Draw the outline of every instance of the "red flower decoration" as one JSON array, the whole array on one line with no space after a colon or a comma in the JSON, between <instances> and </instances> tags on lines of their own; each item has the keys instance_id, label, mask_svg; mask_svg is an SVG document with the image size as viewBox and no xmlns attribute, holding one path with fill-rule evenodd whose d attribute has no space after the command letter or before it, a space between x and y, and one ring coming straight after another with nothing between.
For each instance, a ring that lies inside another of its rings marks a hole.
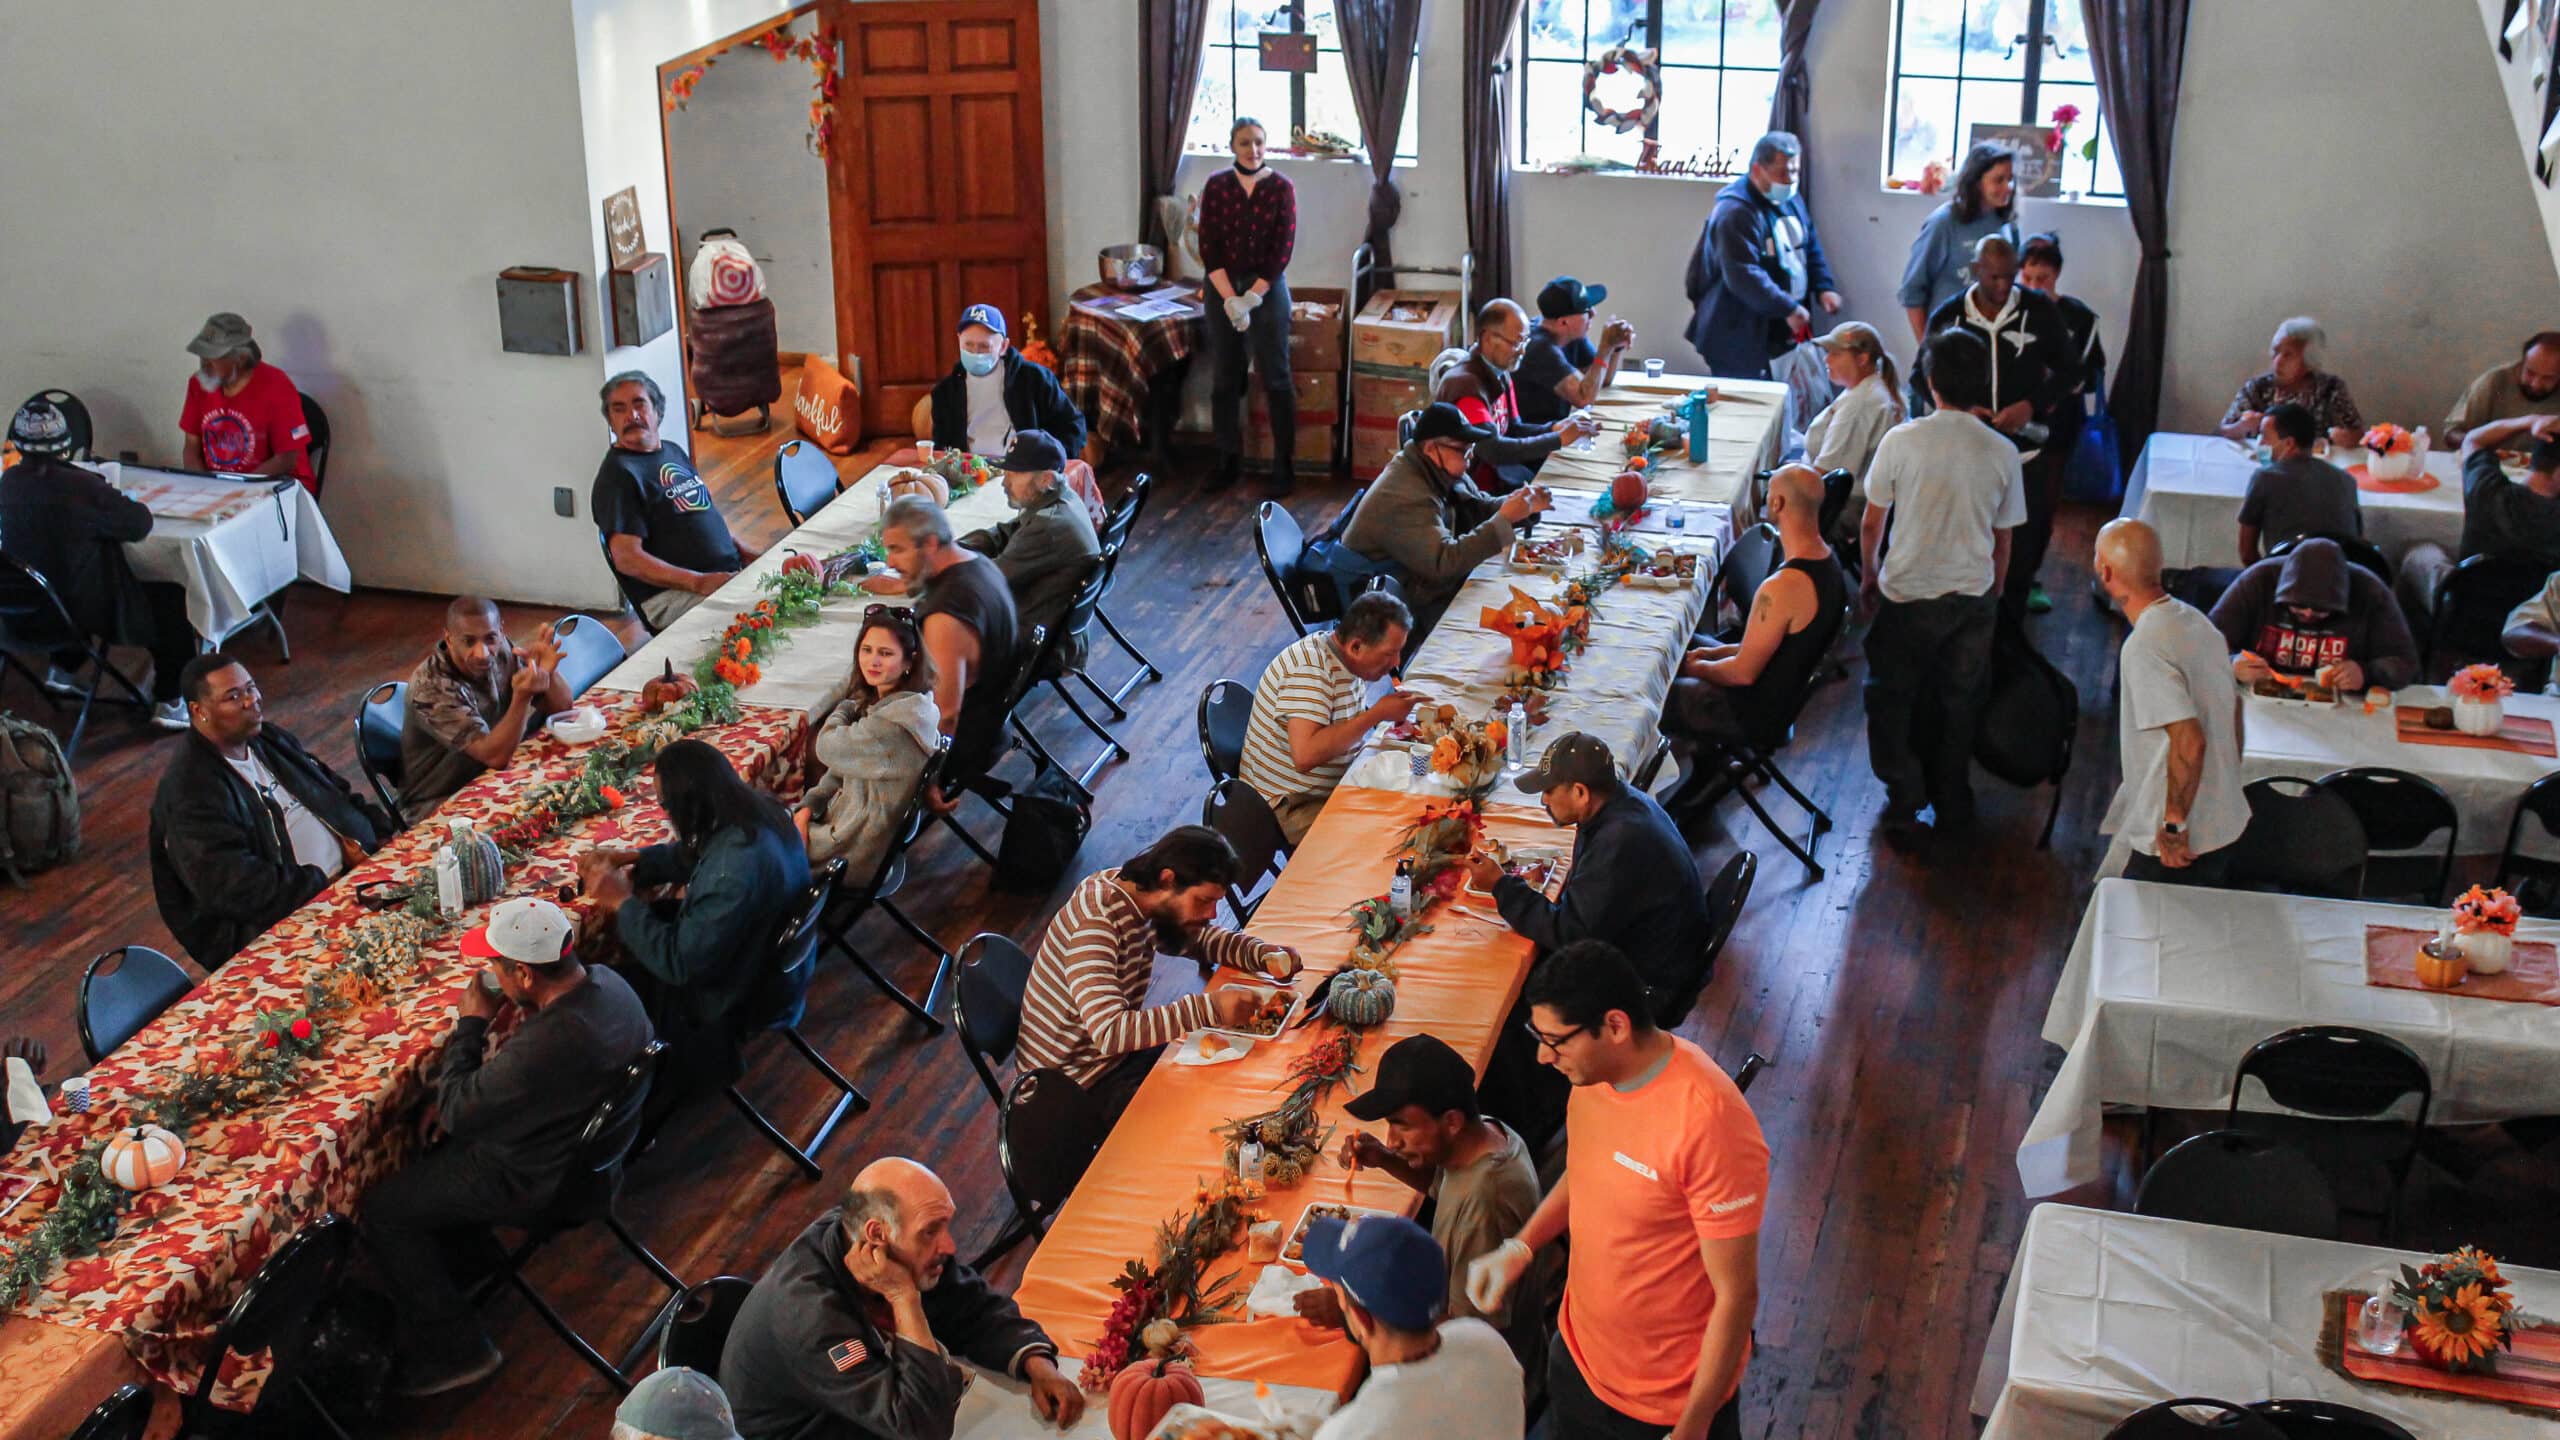
<instances>
[{"instance_id":1,"label":"red flower decoration","mask_svg":"<svg viewBox=\"0 0 2560 1440\"><path fill-rule=\"evenodd\" d=\"M598 795L608 809L619 809L625 802L625 797L619 789L610 785L603 785L598 788Z\"/></svg>"},{"instance_id":2,"label":"red flower decoration","mask_svg":"<svg viewBox=\"0 0 2560 1440\"><path fill-rule=\"evenodd\" d=\"M309 1040L315 1031L309 1017L301 1017L293 1021L289 1028L293 1037L298 1040Z\"/></svg>"},{"instance_id":3,"label":"red flower decoration","mask_svg":"<svg viewBox=\"0 0 2560 1440\"><path fill-rule=\"evenodd\" d=\"M272 1049L278 1048L281 1042L280 1034L273 1030L266 1030L261 1032L260 1043L263 1048Z\"/></svg>"}]
</instances>

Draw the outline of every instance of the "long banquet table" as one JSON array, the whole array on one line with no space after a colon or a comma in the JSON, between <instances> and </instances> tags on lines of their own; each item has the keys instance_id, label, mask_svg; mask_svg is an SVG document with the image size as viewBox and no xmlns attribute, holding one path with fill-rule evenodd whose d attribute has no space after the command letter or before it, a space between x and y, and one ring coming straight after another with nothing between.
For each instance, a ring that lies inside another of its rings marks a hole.
<instances>
[{"instance_id":1,"label":"long banquet table","mask_svg":"<svg viewBox=\"0 0 2560 1440\"><path fill-rule=\"evenodd\" d=\"M450 1031L458 990L481 966L458 952L462 928L479 921L478 906L426 946L416 972L379 1006L332 1021L282 1097L195 1127L185 1168L173 1181L135 1197L116 1234L98 1254L70 1261L0 1320L0 1436L64 1435L119 1382L148 1377L182 1391L194 1383L218 1320L275 1246L324 1212L353 1213L363 1192L413 1152L423 1131L428 1069ZM444 804L433 820L398 837L234 957L139 1034L89 1070L94 1107L28 1130L6 1160L7 1171L40 1176L44 1162L63 1171L116 1127L142 1122L149 1098L198 1061L223 1054L269 1011L301 1007L308 982L330 976L352 927L369 914L354 894L365 881L417 878L454 816L494 824L535 782L575 777L585 753L546 736L528 742L510 769L484 775ZM546 894L575 880L573 855L598 843L651 844L670 833L645 776L622 809L573 824L536 843L505 879L509 895ZM805 724L799 710L752 707L735 723L698 732L758 784L787 793L797 783ZM0 1222L0 1249L13 1248L52 1209L61 1187L39 1177L35 1190Z\"/></svg>"},{"instance_id":2,"label":"long banquet table","mask_svg":"<svg viewBox=\"0 0 2560 1440\"><path fill-rule=\"evenodd\" d=\"M2494 856L2502 852L2517 802L2528 787L2560 766L2560 761L2507 749L2443 743L2413 743L2400 738L2398 711L2450 703L2441 686L2412 686L2395 693L2393 705L2367 714L2359 702L2320 706L2243 694L2242 766L2244 782L2278 775L2311 779L2348 766L2384 766L2416 774L2443 788L2457 811L2457 854ZM2505 701L2506 714L2560 725L2560 699L2520 692ZM2525 827L2526 854L2551 854L2538 825Z\"/></svg>"},{"instance_id":3,"label":"long banquet table","mask_svg":"<svg viewBox=\"0 0 2560 1440\"><path fill-rule=\"evenodd\" d=\"M2152 436L2132 465L2120 513L2147 521L2160 536L2164 566L2173 569L2239 566L2237 518L2249 482L2259 465L2251 448L2219 436L2161 432ZM2438 483L2424 491L2357 491L2365 536L2396 561L2413 544L2427 540L2451 550L2458 545L2463 511L2458 455L2436 450L2427 457L2426 471ZM2352 447L2326 457L2342 469L2364 462L2366 451Z\"/></svg>"}]
</instances>

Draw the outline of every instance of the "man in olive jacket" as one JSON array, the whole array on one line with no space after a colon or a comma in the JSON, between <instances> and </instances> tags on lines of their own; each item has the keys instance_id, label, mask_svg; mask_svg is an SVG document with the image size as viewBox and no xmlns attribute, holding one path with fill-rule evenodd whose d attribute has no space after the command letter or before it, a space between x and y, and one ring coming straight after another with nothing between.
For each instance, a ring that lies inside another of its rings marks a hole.
<instances>
[{"instance_id":1,"label":"man in olive jacket","mask_svg":"<svg viewBox=\"0 0 2560 1440\"><path fill-rule=\"evenodd\" d=\"M261 694L245 666L220 651L191 660L180 677L192 729L158 785L151 808L148 845L155 897L164 923L200 966L215 969L395 833L397 825L281 727L264 724Z\"/></svg>"},{"instance_id":2,"label":"man in olive jacket","mask_svg":"<svg viewBox=\"0 0 2560 1440\"><path fill-rule=\"evenodd\" d=\"M1478 565L1504 552L1513 542L1516 527L1549 507L1551 500L1543 487L1527 486L1496 503L1467 478L1475 446L1492 437L1490 430L1471 424L1455 404L1435 402L1420 413L1412 439L1383 469L1359 502L1343 532L1340 543L1363 557L1397 566L1415 619L1408 647L1418 645Z\"/></svg>"},{"instance_id":3,"label":"man in olive jacket","mask_svg":"<svg viewBox=\"0 0 2560 1440\"><path fill-rule=\"evenodd\" d=\"M1064 473L1070 456L1060 441L1042 430L1019 432L1001 463L1003 486L1015 517L959 537L959 546L993 559L1012 593L1020 626L1042 625L1056 636L1078 590L1087 583L1100 556L1100 545L1088 510L1065 486ZM1058 654L1066 668L1080 667L1086 656L1086 638L1080 634L1061 637Z\"/></svg>"}]
</instances>

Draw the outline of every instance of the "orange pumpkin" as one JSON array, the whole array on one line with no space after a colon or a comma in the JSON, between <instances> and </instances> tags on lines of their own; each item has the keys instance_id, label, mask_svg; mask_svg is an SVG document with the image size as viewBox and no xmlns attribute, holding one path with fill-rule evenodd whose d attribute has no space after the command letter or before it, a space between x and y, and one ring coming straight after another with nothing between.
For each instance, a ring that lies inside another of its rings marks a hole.
<instances>
[{"instance_id":1,"label":"orange pumpkin","mask_svg":"<svg viewBox=\"0 0 2560 1440\"><path fill-rule=\"evenodd\" d=\"M795 551L790 553L781 565L781 572L786 575L806 575L814 578L820 576L822 571L818 561L812 557Z\"/></svg>"},{"instance_id":2,"label":"orange pumpkin","mask_svg":"<svg viewBox=\"0 0 2560 1440\"><path fill-rule=\"evenodd\" d=\"M1612 506L1620 512L1631 512L1642 507L1650 497L1648 487L1643 474L1633 469L1618 475L1612 482L1610 494Z\"/></svg>"},{"instance_id":3,"label":"orange pumpkin","mask_svg":"<svg viewBox=\"0 0 2560 1440\"><path fill-rule=\"evenodd\" d=\"M1109 1390L1108 1427L1115 1440L1142 1440L1177 1403L1203 1404L1203 1387L1188 1366L1163 1357L1135 1361L1114 1377Z\"/></svg>"},{"instance_id":4,"label":"orange pumpkin","mask_svg":"<svg viewBox=\"0 0 2560 1440\"><path fill-rule=\"evenodd\" d=\"M101 1173L112 1183L128 1192L154 1189L178 1174L186 1159L186 1146L177 1135L155 1124L117 1132L100 1151L99 1162Z\"/></svg>"},{"instance_id":5,"label":"orange pumpkin","mask_svg":"<svg viewBox=\"0 0 2560 1440\"><path fill-rule=\"evenodd\" d=\"M680 703L697 691L699 684L689 675L680 675L674 671L671 660L665 663L663 675L644 683L640 702L644 712L655 713L670 705Z\"/></svg>"}]
</instances>

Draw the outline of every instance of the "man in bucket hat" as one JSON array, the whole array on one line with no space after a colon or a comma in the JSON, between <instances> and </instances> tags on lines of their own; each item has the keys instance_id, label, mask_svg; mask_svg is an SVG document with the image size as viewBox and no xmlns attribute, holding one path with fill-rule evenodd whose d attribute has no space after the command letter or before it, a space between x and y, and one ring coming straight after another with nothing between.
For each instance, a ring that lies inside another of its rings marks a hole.
<instances>
[{"instance_id":1,"label":"man in bucket hat","mask_svg":"<svg viewBox=\"0 0 2560 1440\"><path fill-rule=\"evenodd\" d=\"M214 313L185 348L199 361L179 422L184 436L184 468L238 474L295 478L318 494L308 451L313 439L298 389L282 370L265 362L247 321L236 313Z\"/></svg>"}]
</instances>

